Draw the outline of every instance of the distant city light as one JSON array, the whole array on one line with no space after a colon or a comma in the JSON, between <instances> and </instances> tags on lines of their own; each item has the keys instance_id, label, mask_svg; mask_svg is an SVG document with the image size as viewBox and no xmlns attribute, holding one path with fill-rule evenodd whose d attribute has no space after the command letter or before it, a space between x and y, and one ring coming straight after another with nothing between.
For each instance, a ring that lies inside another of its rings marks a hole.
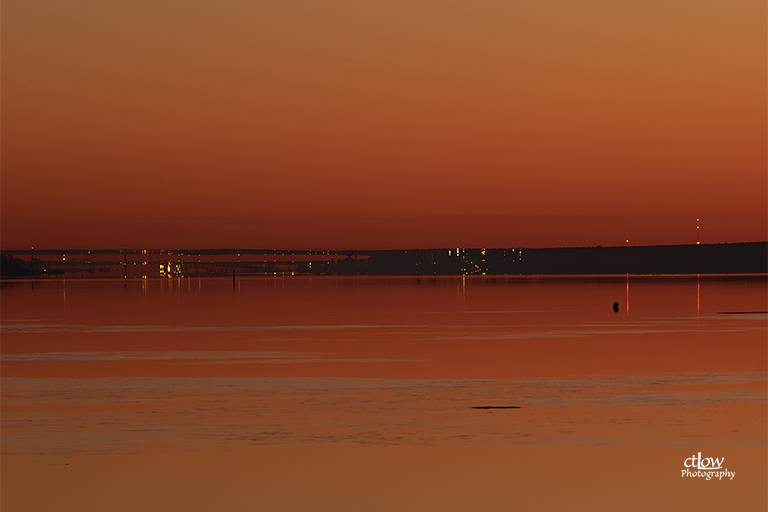
<instances>
[{"instance_id":1,"label":"distant city light","mask_svg":"<svg viewBox=\"0 0 768 512\"><path fill-rule=\"evenodd\" d=\"M699 230L700 228L699 223L700 219L698 218L696 219L697 223L696 229L697 239L696 244L699 245L700 243Z\"/></svg>"}]
</instances>

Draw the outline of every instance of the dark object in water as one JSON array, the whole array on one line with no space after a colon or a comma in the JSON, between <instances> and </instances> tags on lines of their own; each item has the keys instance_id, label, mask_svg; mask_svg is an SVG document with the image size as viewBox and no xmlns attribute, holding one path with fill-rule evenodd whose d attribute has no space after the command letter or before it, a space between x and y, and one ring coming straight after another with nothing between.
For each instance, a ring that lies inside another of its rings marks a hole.
<instances>
[{"instance_id":1,"label":"dark object in water","mask_svg":"<svg viewBox=\"0 0 768 512\"><path fill-rule=\"evenodd\" d=\"M619 310L619 304L618 302L614 302L613 306L613 310L614 312L618 312Z\"/></svg>"},{"instance_id":2,"label":"dark object in water","mask_svg":"<svg viewBox=\"0 0 768 512\"><path fill-rule=\"evenodd\" d=\"M518 409L522 407L518 406L474 406L471 408L476 409Z\"/></svg>"}]
</instances>

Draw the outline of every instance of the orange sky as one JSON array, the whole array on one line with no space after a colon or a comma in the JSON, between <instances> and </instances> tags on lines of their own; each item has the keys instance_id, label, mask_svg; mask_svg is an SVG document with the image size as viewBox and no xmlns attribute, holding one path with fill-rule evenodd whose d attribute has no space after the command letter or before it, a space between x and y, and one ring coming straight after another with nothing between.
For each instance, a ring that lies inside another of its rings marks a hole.
<instances>
[{"instance_id":1,"label":"orange sky","mask_svg":"<svg viewBox=\"0 0 768 512\"><path fill-rule=\"evenodd\" d=\"M598 1L435 2L423 0L372 2L330 1L112 2L7 0L2 3L2 172L2 247L169 247L396 248L400 247L614 245L695 242L695 218L702 218L701 242L759 241L768 238L766 10L765 1Z\"/></svg>"}]
</instances>

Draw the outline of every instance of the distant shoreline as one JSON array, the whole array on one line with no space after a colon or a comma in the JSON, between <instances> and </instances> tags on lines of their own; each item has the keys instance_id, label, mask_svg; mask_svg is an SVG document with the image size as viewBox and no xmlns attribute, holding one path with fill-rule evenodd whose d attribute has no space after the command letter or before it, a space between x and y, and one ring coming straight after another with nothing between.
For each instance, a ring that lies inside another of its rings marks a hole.
<instances>
[{"instance_id":1,"label":"distant shoreline","mask_svg":"<svg viewBox=\"0 0 768 512\"><path fill-rule=\"evenodd\" d=\"M320 249L312 248L306 249L232 248L170 248L166 249L154 248L132 248L105 248L95 249L67 248L1 249L0 252L7 254L23 255L36 254L59 254L63 252L70 254L121 254L126 251L130 254L137 254L143 251L154 254L164 253L213 254L230 254L234 253L249 254L362 254L381 252L391 252L448 250L453 247L378 249ZM603 249L644 249L652 248L734 246L757 244L768 244L768 240L763 241L686 244L626 245L620 245L604 246L600 245L588 246L526 247L519 247L525 250ZM486 250L511 250L513 247L493 247L487 246ZM480 250L480 247L463 247L467 250Z\"/></svg>"},{"instance_id":2,"label":"distant shoreline","mask_svg":"<svg viewBox=\"0 0 768 512\"><path fill-rule=\"evenodd\" d=\"M178 250L124 249L89 250L79 249L2 251L2 278L37 277L104 277L121 278L289 275L451 276L456 275L609 275L636 274L659 275L716 274L768 274L768 242L746 242L742 243L644 246L533 248L456 248L389 250L340 250L334 251L251 249L186 249Z\"/></svg>"}]
</instances>

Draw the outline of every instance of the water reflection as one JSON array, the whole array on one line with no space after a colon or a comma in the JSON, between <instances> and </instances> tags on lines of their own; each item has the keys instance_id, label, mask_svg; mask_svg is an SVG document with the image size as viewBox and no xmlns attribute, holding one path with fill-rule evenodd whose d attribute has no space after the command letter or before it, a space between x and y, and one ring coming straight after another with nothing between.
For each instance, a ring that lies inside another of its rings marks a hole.
<instances>
[{"instance_id":1,"label":"water reflection","mask_svg":"<svg viewBox=\"0 0 768 512\"><path fill-rule=\"evenodd\" d=\"M550 378L510 380L303 378L179 378L162 379L134 377L81 380L55 379L9 379L4 390L4 451L5 455L127 453L146 448L175 446L184 449L220 451L257 445L297 447L339 443L388 445L515 444L526 446L560 446L564 445L702 447L727 445L742 448L764 447L764 374L757 372L715 374L670 374L642 377ZM743 410L742 416L723 418L714 411ZM520 410L475 410L480 406L514 407ZM261 354L262 358L293 358L293 354ZM53 360L75 360L56 355ZM164 354L159 357L176 358L177 354ZM216 357L194 354L183 357ZM110 360L105 354L95 360Z\"/></svg>"},{"instance_id":2,"label":"water reflection","mask_svg":"<svg viewBox=\"0 0 768 512\"><path fill-rule=\"evenodd\" d=\"M111 464L105 475L124 473L129 462L164 453L165 475L185 473L187 454L216 454L222 467L237 467L245 450L259 452L247 464L258 475L291 460L292 472L312 467L311 479L319 481L332 469L320 462L305 465L317 448L339 464L357 464L366 475L383 471L363 461L378 460L369 450L383 446L406 459L421 447L432 450L418 483L444 470L449 453L469 465L487 447L534 464L554 452L577 474L582 464L605 468L619 489L632 490L638 481L623 480L619 453L640 460L650 450L670 459L666 468L649 459L643 467L650 473L676 470L680 454L710 448L736 462L749 463L760 483L738 489L756 503L764 489L766 410L766 314L717 314L767 310L765 277L728 279L693 276L666 279L632 276L632 317L629 313L629 275L594 278L537 277L373 278L237 278L233 286L228 279L177 279L22 281L2 287L2 436L4 501L7 488L21 489L9 495L29 500L40 487L59 497L38 474L41 464L52 467L98 455ZM550 485L550 469L521 478L529 488ZM508 462L483 455L484 471L508 474ZM470 476L444 476L446 487L460 489ZM626 293L626 315L616 315L610 306ZM300 455L268 456L271 447ZM394 465L381 477L386 479L404 471ZM327 484L342 493L343 484ZM236 470L221 470L234 479Z\"/></svg>"}]
</instances>

